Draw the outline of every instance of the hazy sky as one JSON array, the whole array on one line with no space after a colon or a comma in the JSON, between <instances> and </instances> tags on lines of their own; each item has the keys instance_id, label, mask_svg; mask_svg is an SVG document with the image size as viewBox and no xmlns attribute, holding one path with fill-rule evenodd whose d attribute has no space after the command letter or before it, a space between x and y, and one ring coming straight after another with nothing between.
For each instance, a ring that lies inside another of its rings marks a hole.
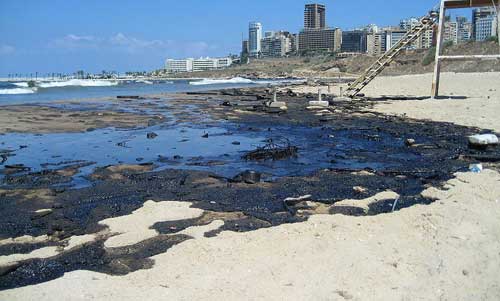
<instances>
[{"instance_id":1,"label":"hazy sky","mask_svg":"<svg viewBox=\"0 0 500 301\"><path fill-rule=\"evenodd\" d=\"M140 1L118 0L0 0L0 76L10 73L49 72L73 72L80 69L90 72L105 70L149 70L161 68L166 57L179 57L220 56L240 51L242 33L246 34L249 21L261 21L265 30L286 30L297 33L302 25L304 4L312 1L290 0L145 0ZM420 0L416 1L396 0L332 0L320 2L327 5L327 22L329 26L347 29L371 23L382 25L398 24L401 18L423 15L439 1L435 0Z\"/></svg>"}]
</instances>

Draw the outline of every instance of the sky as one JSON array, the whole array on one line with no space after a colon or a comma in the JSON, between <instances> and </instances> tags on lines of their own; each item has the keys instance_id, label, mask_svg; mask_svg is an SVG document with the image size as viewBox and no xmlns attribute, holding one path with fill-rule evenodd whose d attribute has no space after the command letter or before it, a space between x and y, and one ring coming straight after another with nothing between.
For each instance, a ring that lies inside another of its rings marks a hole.
<instances>
[{"instance_id":1,"label":"sky","mask_svg":"<svg viewBox=\"0 0 500 301\"><path fill-rule=\"evenodd\" d=\"M175 58L209 56L222 56L240 51L242 35L247 36L248 22L253 21L262 22L264 30L286 30L296 33L302 28L304 5L312 1L290 0L135 0L0 0L0 77L12 73L71 73L81 69L87 72L116 71L136 71L162 69L166 58ZM372 23L380 25L397 25L400 19L415 16L421 16L437 4L438 0L419 0L415 1L399 0L330 0L319 2L327 6L327 26L349 29Z\"/></svg>"}]
</instances>

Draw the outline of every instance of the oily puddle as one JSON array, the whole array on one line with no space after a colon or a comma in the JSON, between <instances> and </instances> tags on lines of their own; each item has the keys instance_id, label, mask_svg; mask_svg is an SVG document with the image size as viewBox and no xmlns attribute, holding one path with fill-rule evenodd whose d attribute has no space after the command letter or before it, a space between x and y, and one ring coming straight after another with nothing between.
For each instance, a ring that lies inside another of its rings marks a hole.
<instances>
[{"instance_id":1,"label":"oily puddle","mask_svg":"<svg viewBox=\"0 0 500 301\"><path fill-rule=\"evenodd\" d=\"M0 147L8 156L0 166L1 177L13 177L36 172L74 167L78 171L67 175L73 178L70 184L76 188L90 185L87 176L98 167L125 164L138 164L153 163L156 171L171 168L210 171L225 177L232 177L246 170L253 170L263 174L265 179L271 179L283 176L303 176L323 168L340 169L368 169L379 170L428 165L431 161L412 148L405 147L403 138L379 131L355 130L337 130L326 127L285 126L269 127L265 125L254 127L237 126L230 123L220 123L216 125L194 126L184 123L172 125L159 125L141 129L123 130L110 128L81 133L33 134L19 134L11 133L0 136ZM268 160L254 161L241 159L244 154L266 144L270 141L277 143L286 143L298 147L298 155L280 160ZM6 166L19 166L23 167L8 173Z\"/></svg>"}]
</instances>

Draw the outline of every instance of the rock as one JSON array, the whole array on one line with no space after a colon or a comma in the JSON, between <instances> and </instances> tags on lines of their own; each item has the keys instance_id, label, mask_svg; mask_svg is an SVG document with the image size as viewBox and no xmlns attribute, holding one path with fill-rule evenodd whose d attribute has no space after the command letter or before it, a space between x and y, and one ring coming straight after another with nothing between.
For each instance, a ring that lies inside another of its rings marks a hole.
<instances>
[{"instance_id":1,"label":"rock","mask_svg":"<svg viewBox=\"0 0 500 301\"><path fill-rule=\"evenodd\" d=\"M272 101L274 102L269 102L267 103L267 107L272 108L279 108L283 110L286 110L287 108L287 106L285 102L277 101Z\"/></svg>"},{"instance_id":2,"label":"rock","mask_svg":"<svg viewBox=\"0 0 500 301\"><path fill-rule=\"evenodd\" d=\"M53 211L52 209L41 209L34 212L36 213L30 218L33 220L41 218L46 216L54 212Z\"/></svg>"},{"instance_id":3,"label":"rock","mask_svg":"<svg viewBox=\"0 0 500 301\"><path fill-rule=\"evenodd\" d=\"M477 135L469 136L468 138L469 146L474 147L486 147L495 145L499 144L499 140L497 136L493 134L485 134L481 135Z\"/></svg>"},{"instance_id":4,"label":"rock","mask_svg":"<svg viewBox=\"0 0 500 301\"><path fill-rule=\"evenodd\" d=\"M229 107L233 105L229 102L229 101L226 101L222 102L221 106L224 106Z\"/></svg>"},{"instance_id":5,"label":"rock","mask_svg":"<svg viewBox=\"0 0 500 301\"><path fill-rule=\"evenodd\" d=\"M86 131L88 132L92 132L96 130L95 128L91 127L89 128L87 128Z\"/></svg>"},{"instance_id":6,"label":"rock","mask_svg":"<svg viewBox=\"0 0 500 301\"><path fill-rule=\"evenodd\" d=\"M208 138L209 136L209 134L207 133L204 134L200 137L204 138Z\"/></svg>"},{"instance_id":7,"label":"rock","mask_svg":"<svg viewBox=\"0 0 500 301\"><path fill-rule=\"evenodd\" d=\"M361 194L362 193L366 193L367 191L367 189L361 186L357 186L353 187L353 190L357 193Z\"/></svg>"},{"instance_id":8,"label":"rock","mask_svg":"<svg viewBox=\"0 0 500 301\"><path fill-rule=\"evenodd\" d=\"M147 139L153 139L157 137L159 135L153 132L149 132L151 133L147 133Z\"/></svg>"},{"instance_id":9,"label":"rock","mask_svg":"<svg viewBox=\"0 0 500 301\"><path fill-rule=\"evenodd\" d=\"M174 154L173 159L178 160L182 159L183 157L179 155L175 155Z\"/></svg>"},{"instance_id":10,"label":"rock","mask_svg":"<svg viewBox=\"0 0 500 301\"><path fill-rule=\"evenodd\" d=\"M242 144L238 141L235 141L231 143L234 145L238 145Z\"/></svg>"},{"instance_id":11,"label":"rock","mask_svg":"<svg viewBox=\"0 0 500 301\"><path fill-rule=\"evenodd\" d=\"M411 139L406 139L405 141L405 145L408 146L413 146L416 142L415 140L410 138Z\"/></svg>"},{"instance_id":12,"label":"rock","mask_svg":"<svg viewBox=\"0 0 500 301\"><path fill-rule=\"evenodd\" d=\"M246 171L244 172L239 174L232 179L233 182L243 182L249 184L255 184L260 182L261 180L261 174L257 172L253 171Z\"/></svg>"}]
</instances>

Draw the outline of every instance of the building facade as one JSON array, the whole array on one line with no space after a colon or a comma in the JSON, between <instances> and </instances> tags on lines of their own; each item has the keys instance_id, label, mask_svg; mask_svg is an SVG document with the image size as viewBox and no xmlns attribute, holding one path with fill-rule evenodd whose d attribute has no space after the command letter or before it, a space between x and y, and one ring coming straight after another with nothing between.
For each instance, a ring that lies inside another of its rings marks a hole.
<instances>
[{"instance_id":1,"label":"building facade","mask_svg":"<svg viewBox=\"0 0 500 301\"><path fill-rule=\"evenodd\" d=\"M455 44L459 43L458 42L458 24L457 22L447 21L444 25L444 31L443 40L446 42L452 42Z\"/></svg>"},{"instance_id":2,"label":"building facade","mask_svg":"<svg viewBox=\"0 0 500 301\"><path fill-rule=\"evenodd\" d=\"M483 41L492 36L497 34L496 31L496 16L496 12L494 7L484 7L482 8L474 9L472 12L472 36L475 40L479 41Z\"/></svg>"},{"instance_id":3,"label":"building facade","mask_svg":"<svg viewBox=\"0 0 500 301\"><path fill-rule=\"evenodd\" d=\"M259 57L261 53L262 28L262 27L261 23L257 22L251 22L249 25L249 38L248 42L249 46L249 56L252 57Z\"/></svg>"},{"instance_id":4,"label":"building facade","mask_svg":"<svg viewBox=\"0 0 500 301\"><path fill-rule=\"evenodd\" d=\"M304 30L299 33L299 41L298 45L299 49L299 52L310 51L319 51L319 50L336 52L340 51L342 42L342 31L337 28L320 28L322 29L308 30Z\"/></svg>"},{"instance_id":5,"label":"building facade","mask_svg":"<svg viewBox=\"0 0 500 301\"><path fill-rule=\"evenodd\" d=\"M230 57L216 58L210 58L203 58L195 59L191 58L183 59L167 59L165 64L165 68L167 72L171 73L186 72L191 72L206 71L226 68L232 66L232 60Z\"/></svg>"},{"instance_id":6,"label":"building facade","mask_svg":"<svg viewBox=\"0 0 500 301\"><path fill-rule=\"evenodd\" d=\"M458 43L464 42L468 41L472 39L472 23L470 23L466 17L461 16L457 16L456 18L457 26L457 37Z\"/></svg>"},{"instance_id":7,"label":"building facade","mask_svg":"<svg viewBox=\"0 0 500 301\"><path fill-rule=\"evenodd\" d=\"M306 4L304 12L304 30L313 29L320 29L326 27L326 9L325 5L319 4Z\"/></svg>"},{"instance_id":8,"label":"building facade","mask_svg":"<svg viewBox=\"0 0 500 301\"><path fill-rule=\"evenodd\" d=\"M343 31L342 33L341 52L358 53L367 53L367 35L366 31L360 30L354 30L352 31Z\"/></svg>"},{"instance_id":9,"label":"building facade","mask_svg":"<svg viewBox=\"0 0 500 301\"><path fill-rule=\"evenodd\" d=\"M282 57L293 51L292 48L292 42L293 36L288 32L281 31L277 32L269 32L262 41L262 57Z\"/></svg>"},{"instance_id":10,"label":"building facade","mask_svg":"<svg viewBox=\"0 0 500 301\"><path fill-rule=\"evenodd\" d=\"M192 57L187 59L167 59L165 64L165 68L167 72L175 73L182 72L192 72L193 70L193 61Z\"/></svg>"},{"instance_id":11,"label":"building facade","mask_svg":"<svg viewBox=\"0 0 500 301\"><path fill-rule=\"evenodd\" d=\"M380 32L378 33L369 33L367 36L367 49L368 55L373 56L379 56L386 52L387 46L387 36L385 32Z\"/></svg>"}]
</instances>

